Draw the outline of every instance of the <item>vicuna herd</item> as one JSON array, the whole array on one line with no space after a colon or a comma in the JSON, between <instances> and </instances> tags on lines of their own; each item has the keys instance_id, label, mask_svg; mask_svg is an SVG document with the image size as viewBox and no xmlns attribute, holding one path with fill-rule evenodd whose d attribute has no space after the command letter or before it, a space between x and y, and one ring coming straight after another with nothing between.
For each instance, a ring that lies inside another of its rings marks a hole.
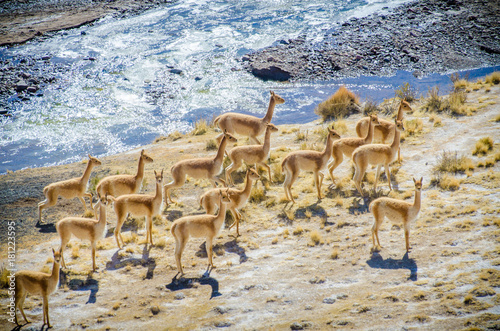
<instances>
[{"instance_id":1,"label":"vicuna herd","mask_svg":"<svg viewBox=\"0 0 500 331\"><path fill-rule=\"evenodd\" d=\"M216 118L214 122L222 132L217 138L219 142L217 153L212 157L189 159L177 162L171 168L172 181L163 186L163 171L155 172L155 195L139 194L144 174L145 164L154 160L141 150L137 175L116 175L103 178L96 186L98 200L95 206L96 219L76 217L66 217L56 223L56 229L61 241L59 250L53 252L54 264L51 274L31 271L20 271L16 273L16 285L15 306L19 308L24 319L28 322L23 310L23 304L27 293L41 295L43 299L43 321L50 327L48 311L48 297L56 288L59 278L59 266L66 267L63 251L72 236L91 242L92 270L96 271L95 252L97 240L106 235L106 207L112 203L118 221L113 234L120 250L124 244L120 229L128 215L146 217L146 244L153 245L152 226L154 216L161 216L163 209L162 204L174 203L169 192L184 185L187 175L193 178L210 180L215 188L205 192L198 200L207 214L184 216L174 221L170 231L175 241L175 258L179 276L184 275L181 259L185 247L191 236L205 238L208 261L207 273L213 268L212 255L212 242L223 226L227 210L231 211L234 221L230 229L236 224L236 235L240 236L239 225L242 216L240 210L249 199L253 183L261 178L255 169L247 168L244 186L240 189L226 187L233 184L231 174L242 166L244 161L247 165L262 166L267 169L269 180L272 184L271 169L266 162L269 157L272 134L279 130L271 122L275 106L284 103L285 99L272 92L267 113L263 118L235 113L226 113ZM327 169L333 182L333 172L342 162L344 156L350 158L355 166L354 183L361 196L365 195L360 184L369 164L377 166L374 188L376 190L378 178L383 164L391 190L389 165L400 155L400 133L403 129L403 112L412 110L408 102L402 99L394 122L381 119L374 115L363 118L356 125L357 137L342 138L333 128L329 128L324 151L302 150L290 152L281 162L282 171L286 176L283 184L286 200L296 203L291 189L301 170L313 173L318 199L322 199L321 188L324 177L322 170ZM403 224L407 251L409 251L409 224L416 219L420 209L422 178L415 181L415 196L413 204L400 200L383 197L373 200L369 206L375 220L372 230L373 249L379 249L378 229L386 216L391 221ZM58 197L69 198L78 197L87 211L84 197L89 197L92 210L92 195L86 191L92 168L103 163L90 155L87 166L81 177L53 183L43 189L46 199L38 204L39 222L42 222L42 210L56 204ZM229 142L236 142L235 134L246 136L257 144L233 147L228 153L226 149ZM218 177L222 172L225 153L232 163L225 169L225 180ZM262 145L257 137L264 133L264 141ZM372 144L373 139L383 143Z\"/></svg>"}]
</instances>

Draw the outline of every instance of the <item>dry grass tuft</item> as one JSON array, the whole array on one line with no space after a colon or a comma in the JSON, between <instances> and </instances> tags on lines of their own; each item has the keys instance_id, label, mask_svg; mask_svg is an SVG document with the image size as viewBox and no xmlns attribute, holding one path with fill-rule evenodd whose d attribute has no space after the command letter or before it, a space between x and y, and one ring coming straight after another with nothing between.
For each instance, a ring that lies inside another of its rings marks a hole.
<instances>
[{"instance_id":1,"label":"dry grass tuft","mask_svg":"<svg viewBox=\"0 0 500 331\"><path fill-rule=\"evenodd\" d=\"M265 200L266 199L266 195L265 190L261 187L253 187L251 191L250 198L250 202L259 203Z\"/></svg>"},{"instance_id":2,"label":"dry grass tuft","mask_svg":"<svg viewBox=\"0 0 500 331\"><path fill-rule=\"evenodd\" d=\"M334 260L337 259L338 259L339 255L339 251L338 248L334 248L332 251L331 256L330 254L330 258Z\"/></svg>"},{"instance_id":3,"label":"dry grass tuft","mask_svg":"<svg viewBox=\"0 0 500 331\"><path fill-rule=\"evenodd\" d=\"M295 236L302 235L304 231L304 230L299 224L293 231L293 233L292 231L293 235L297 235Z\"/></svg>"},{"instance_id":4,"label":"dry grass tuft","mask_svg":"<svg viewBox=\"0 0 500 331\"><path fill-rule=\"evenodd\" d=\"M395 89L395 97L406 100L406 101L411 103L411 102L415 101L418 97L417 95L418 91L415 87L411 86L411 84L407 82Z\"/></svg>"},{"instance_id":5,"label":"dry grass tuft","mask_svg":"<svg viewBox=\"0 0 500 331\"><path fill-rule=\"evenodd\" d=\"M11 274L9 270L3 265L0 268L0 288L8 288L9 286L9 280L7 277Z\"/></svg>"},{"instance_id":6,"label":"dry grass tuft","mask_svg":"<svg viewBox=\"0 0 500 331\"><path fill-rule=\"evenodd\" d=\"M218 149L217 142L216 143L215 139L211 139L207 141L205 148L206 151L216 150Z\"/></svg>"},{"instance_id":7,"label":"dry grass tuft","mask_svg":"<svg viewBox=\"0 0 500 331\"><path fill-rule=\"evenodd\" d=\"M500 83L500 72L498 71L497 71L485 77L485 82L491 85L496 85Z\"/></svg>"},{"instance_id":8,"label":"dry grass tuft","mask_svg":"<svg viewBox=\"0 0 500 331\"><path fill-rule=\"evenodd\" d=\"M196 135L194 136L201 135L202 135L206 133L210 130L211 126L206 119L200 119L194 123L194 127L192 131L191 130L191 135Z\"/></svg>"},{"instance_id":9,"label":"dry grass tuft","mask_svg":"<svg viewBox=\"0 0 500 331\"><path fill-rule=\"evenodd\" d=\"M322 237L318 230L313 230L310 235L312 242L316 245L320 244L322 240Z\"/></svg>"},{"instance_id":10,"label":"dry grass tuft","mask_svg":"<svg viewBox=\"0 0 500 331\"><path fill-rule=\"evenodd\" d=\"M344 118L354 112L359 111L359 97L352 92L348 90L345 86L341 86L336 92L325 101L321 103L316 107L315 112L317 114L325 121L329 119L339 119Z\"/></svg>"},{"instance_id":11,"label":"dry grass tuft","mask_svg":"<svg viewBox=\"0 0 500 331\"><path fill-rule=\"evenodd\" d=\"M482 138L477 142L476 143L474 151L471 153L474 155L486 155L489 151L493 150L493 142L492 138L488 137L484 137L486 138Z\"/></svg>"},{"instance_id":12,"label":"dry grass tuft","mask_svg":"<svg viewBox=\"0 0 500 331\"><path fill-rule=\"evenodd\" d=\"M443 151L443 153L437 157L437 163L434 168L434 172L462 173L468 170L474 170L474 165L471 159L463 155L461 156L458 155L458 152L449 152Z\"/></svg>"},{"instance_id":13,"label":"dry grass tuft","mask_svg":"<svg viewBox=\"0 0 500 331\"><path fill-rule=\"evenodd\" d=\"M417 118L418 119L405 120L404 126L405 130L405 132L404 130L406 136L417 136L422 133L423 129L423 124L422 120Z\"/></svg>"},{"instance_id":14,"label":"dry grass tuft","mask_svg":"<svg viewBox=\"0 0 500 331\"><path fill-rule=\"evenodd\" d=\"M461 181L458 179L445 173L438 173L436 176L432 177L431 181L431 185L436 186L437 186L443 190L455 191L459 189Z\"/></svg>"}]
</instances>

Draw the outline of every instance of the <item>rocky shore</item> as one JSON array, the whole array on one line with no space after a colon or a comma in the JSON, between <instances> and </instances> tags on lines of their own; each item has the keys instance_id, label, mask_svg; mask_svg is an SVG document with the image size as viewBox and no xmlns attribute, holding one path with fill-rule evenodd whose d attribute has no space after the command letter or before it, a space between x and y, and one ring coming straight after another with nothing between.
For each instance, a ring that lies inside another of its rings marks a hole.
<instances>
[{"instance_id":1,"label":"rocky shore","mask_svg":"<svg viewBox=\"0 0 500 331\"><path fill-rule=\"evenodd\" d=\"M277 45L260 50L245 56L242 59L247 70L261 79L282 81L293 80L326 80L349 76L370 75L384 76L394 74L396 70L412 71L417 78L428 74L496 65L500 64L500 26L497 21L500 16L500 2L484 0L461 1L424 0L411 2L384 13L376 13L363 18L352 18L342 23L325 33L323 41L319 43L308 40L306 35L293 40L283 40Z\"/></svg>"},{"instance_id":2,"label":"rocky shore","mask_svg":"<svg viewBox=\"0 0 500 331\"><path fill-rule=\"evenodd\" d=\"M46 1L36 0L25 0L23 1L4 1L0 3L0 47L11 47L31 40L42 41L63 30L79 27L86 24L91 24L95 21L108 15L116 17L124 17L141 13L154 7L173 2L173 0L115 0L111 1L103 0L95 0L91 1L79 0ZM0 114L7 115L13 103L26 101L43 95L43 89L49 84L58 80L70 67L69 63L51 62L51 55L47 54L41 57L29 56L18 56L11 58L0 58ZM90 61L95 60L88 57Z\"/></svg>"}]
</instances>

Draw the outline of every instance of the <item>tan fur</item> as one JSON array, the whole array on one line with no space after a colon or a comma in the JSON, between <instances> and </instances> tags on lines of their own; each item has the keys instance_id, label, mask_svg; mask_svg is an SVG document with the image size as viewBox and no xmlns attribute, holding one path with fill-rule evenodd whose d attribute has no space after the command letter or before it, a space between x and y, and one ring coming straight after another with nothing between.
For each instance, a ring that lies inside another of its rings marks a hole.
<instances>
[{"instance_id":1,"label":"tan fur","mask_svg":"<svg viewBox=\"0 0 500 331\"><path fill-rule=\"evenodd\" d=\"M373 129L375 125L379 124L377 115L370 115L370 126L368 132L364 138L354 138L350 137L337 140L333 143L332 152L333 161L328 164L329 175L330 173L330 178L334 181L333 175L333 171L342 163L344 154L347 157L352 158L352 155L355 149L363 145L371 144L373 137Z\"/></svg>"},{"instance_id":2,"label":"tan fur","mask_svg":"<svg viewBox=\"0 0 500 331\"><path fill-rule=\"evenodd\" d=\"M56 290L59 280L59 266L61 256L60 251L57 252L52 249L54 260L51 274L28 270L22 270L15 273L15 309L16 307L15 316L15 321L17 325L19 325L17 317L17 308L19 308L23 317L28 324L29 322L23 310L23 306L27 293L34 295L41 295L43 300L43 325L47 324L48 328L51 328L49 317L49 309L48 296Z\"/></svg>"},{"instance_id":3,"label":"tan fur","mask_svg":"<svg viewBox=\"0 0 500 331\"><path fill-rule=\"evenodd\" d=\"M94 166L101 165L101 161L88 154L89 160L86 168L82 176L80 177L53 183L46 186L43 191L46 198L45 200L38 203L39 217L39 222L42 223L41 214L43 209L49 207L54 206L57 202L59 196L68 199L78 197L87 211L87 207L83 197L89 197L91 209L93 209L92 204L92 194L85 192L87 188L91 172Z\"/></svg>"},{"instance_id":4,"label":"tan fur","mask_svg":"<svg viewBox=\"0 0 500 331\"><path fill-rule=\"evenodd\" d=\"M404 129L402 121L395 120L394 131L395 129L394 139L391 145L379 144L371 144L358 147L353 153L352 158L355 168L354 181L359 192L363 197L363 192L361 186L361 182L369 164L378 166L376 173L374 187L374 191L376 191L377 184L380 173L381 167L383 164L388 181L390 190L392 190L390 176L390 171L389 164L395 160L396 152L398 151L400 143L400 132L405 130Z\"/></svg>"},{"instance_id":5,"label":"tan fur","mask_svg":"<svg viewBox=\"0 0 500 331\"><path fill-rule=\"evenodd\" d=\"M153 245L152 234L152 218L155 216L161 216L162 194L163 169L160 174L154 171L156 182L156 190L155 195L132 194L128 195L123 195L117 198L110 197L114 204L114 209L117 216L117 224L114 233L118 247L121 249L120 240L123 245L124 243L121 233L121 228L128 214L129 214L139 217L146 217L146 243Z\"/></svg>"},{"instance_id":6,"label":"tan fur","mask_svg":"<svg viewBox=\"0 0 500 331\"><path fill-rule=\"evenodd\" d=\"M220 207L217 215L208 215L210 214L186 216L178 219L172 224L171 232L176 241L175 254L176 262L178 270L178 274L184 275L184 274L181 262L181 257L186 244L190 237L206 237L206 250L208 258L208 265L207 272L214 267L212 259L212 246L213 240L220 231L224 223L226 212L226 205L231 202L229 195L227 193L227 189L220 190L219 199L219 203Z\"/></svg>"},{"instance_id":7,"label":"tan fur","mask_svg":"<svg viewBox=\"0 0 500 331\"><path fill-rule=\"evenodd\" d=\"M410 250L409 237L409 224L417 218L421 205L421 193L423 177L418 181L413 179L415 186L415 196L413 204L408 202L385 197L379 198L371 202L369 209L373 213L375 220L372 230L372 240L374 249L376 249L375 238L376 238L378 244L381 248L378 235L378 231L385 217L386 217L393 222L398 223L402 223L404 228L406 248L407 252Z\"/></svg>"},{"instance_id":8,"label":"tan fur","mask_svg":"<svg viewBox=\"0 0 500 331\"><path fill-rule=\"evenodd\" d=\"M233 215L234 222L229 229L231 229L236 223L237 236L240 236L239 227L239 222L241 218L241 214L238 209L241 209L247 202L251 192L252 182L260 178L259 174L251 168L247 170L246 177L246 182L242 190L231 188L226 191L231 201L227 206ZM219 199L221 190L226 190L224 189L216 188L208 191L200 197L200 204L208 214L213 214L218 207L219 209Z\"/></svg>"},{"instance_id":9,"label":"tan fur","mask_svg":"<svg viewBox=\"0 0 500 331\"><path fill-rule=\"evenodd\" d=\"M394 140L394 122L382 119L379 118L380 126L375 127L373 141L382 143L386 144ZM370 117L364 117L357 122L356 126L356 130L358 137L365 137L369 128ZM412 109L409 103L405 100L401 100L398 110L396 118L399 121L402 121L404 112L411 112ZM400 152L398 148L398 161L400 161Z\"/></svg>"},{"instance_id":10,"label":"tan fur","mask_svg":"<svg viewBox=\"0 0 500 331\"><path fill-rule=\"evenodd\" d=\"M92 219L77 217L67 217L62 219L56 223L56 229L61 241L60 251L61 253L61 265L64 269L66 267L63 255L63 251L67 244L70 240L72 235L82 240L88 240L91 242L92 264L93 271L97 270L95 260L95 253L97 240L103 238L106 232L106 207L109 202L107 195L103 199L99 194L99 199L95 206L99 209L99 217L98 221Z\"/></svg>"},{"instance_id":11,"label":"tan fur","mask_svg":"<svg viewBox=\"0 0 500 331\"><path fill-rule=\"evenodd\" d=\"M172 166L171 170L173 181L165 185L164 190L165 202L168 207L169 202L174 203L170 195L170 189L181 187L185 181L186 175L199 179L201 178L208 179L212 182L213 186L216 187L216 182L224 186L227 186L225 182L216 176L222 172L223 168L223 160L226 147L228 142L235 142L238 140L228 133L224 133L224 136L219 145L218 151L215 157L211 158L200 158L183 160L178 162Z\"/></svg>"},{"instance_id":12,"label":"tan fur","mask_svg":"<svg viewBox=\"0 0 500 331\"><path fill-rule=\"evenodd\" d=\"M229 153L229 157L232 162L226 169L226 182L230 184L234 184L231 177L232 172L240 168L243 162L250 164L254 164L256 169L258 164L264 167L268 170L269 180L272 184L271 168L264 162L269 158L270 148L270 141L271 133L278 132L279 129L273 124L267 124L264 141L263 145L251 145L234 147Z\"/></svg>"},{"instance_id":13,"label":"tan fur","mask_svg":"<svg viewBox=\"0 0 500 331\"><path fill-rule=\"evenodd\" d=\"M267 124L271 122L274 110L276 104L282 104L286 101L281 97L270 90L271 97L266 115L262 118L258 118L254 116L247 115L236 113L226 113L219 116L213 121L223 132L227 132L231 134L238 134L250 137L256 144L261 144L257 137L265 131ZM217 137L218 140L222 139L222 134Z\"/></svg>"},{"instance_id":14,"label":"tan fur","mask_svg":"<svg viewBox=\"0 0 500 331\"><path fill-rule=\"evenodd\" d=\"M302 150L289 153L282 161L282 171L287 173L284 182L285 197L295 203L291 190L291 187L299 174L300 170L307 171L313 171L315 183L317 190L318 198L321 199L321 187L324 176L321 170L326 167L332 153L332 147L334 139L339 139L340 135L334 130L328 129L329 132L325 148L322 152L310 150Z\"/></svg>"},{"instance_id":15,"label":"tan fur","mask_svg":"<svg viewBox=\"0 0 500 331\"><path fill-rule=\"evenodd\" d=\"M141 187L144 174L144 167L145 163L152 163L153 159L145 153L144 149L143 149L140 156L138 165L138 169L136 175L119 175L109 176L102 179L98 184L96 188L96 192L102 197L108 194L116 198L122 195L127 194L131 194L138 193ZM97 217L97 211L96 214L96 219Z\"/></svg>"}]
</instances>

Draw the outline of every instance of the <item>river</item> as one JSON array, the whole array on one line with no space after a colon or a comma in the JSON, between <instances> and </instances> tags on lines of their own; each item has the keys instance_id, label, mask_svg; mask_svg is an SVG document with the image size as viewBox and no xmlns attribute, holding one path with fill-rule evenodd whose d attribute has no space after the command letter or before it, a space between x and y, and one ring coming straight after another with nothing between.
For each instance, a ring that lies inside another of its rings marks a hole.
<instances>
[{"instance_id":1,"label":"river","mask_svg":"<svg viewBox=\"0 0 500 331\"><path fill-rule=\"evenodd\" d=\"M62 64L68 69L54 74L57 80L43 91L43 95L24 102L16 102L11 116L0 119L0 174L10 170L61 164L82 160L89 153L96 156L110 155L152 142L156 138L177 130L183 132L189 131L195 121L201 118L209 119L223 112L234 111L263 116L267 108L270 89L286 99L286 103L276 107L274 123L301 123L315 120L314 107L329 96L342 84L360 95L362 100L369 98L378 102L394 95L394 89L408 81L423 94L430 86L442 85L441 92L449 92L449 75L433 75L417 79L407 72L399 72L393 77L361 77L325 82L266 82L256 78L242 68L240 59L245 54L301 35L320 43L326 31L330 31L334 25L353 16L362 17L377 11L382 12L408 1L402 0L348 0L331 2L326 7L323 1L257 1L219 1L183 0L124 19L106 17L93 24L57 33L52 37L41 42L33 41L14 47L0 49L0 60L28 54L40 58L47 56L52 63ZM491 68L470 71L470 79L491 72Z\"/></svg>"}]
</instances>

